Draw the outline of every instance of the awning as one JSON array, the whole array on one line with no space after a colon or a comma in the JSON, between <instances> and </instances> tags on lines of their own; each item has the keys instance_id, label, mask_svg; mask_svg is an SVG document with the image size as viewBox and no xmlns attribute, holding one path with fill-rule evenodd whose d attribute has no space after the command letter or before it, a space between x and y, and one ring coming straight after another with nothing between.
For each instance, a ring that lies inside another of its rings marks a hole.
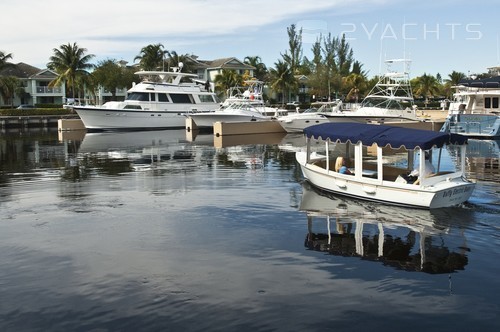
<instances>
[{"instance_id":1,"label":"awning","mask_svg":"<svg viewBox=\"0 0 500 332\"><path fill-rule=\"evenodd\" d=\"M426 150L430 149L434 146L441 147L446 144L454 144L461 145L467 143L467 137L462 135L450 133L437 132L428 130L422 130L409 128L395 127L384 125L363 124L357 123L325 123L318 125L311 126L303 130L305 135L310 138L327 140L344 143L350 142L355 144L361 141L363 145L370 146L375 143L381 147L389 145L394 148L404 147L407 149L413 149L417 147Z\"/></svg>"}]
</instances>

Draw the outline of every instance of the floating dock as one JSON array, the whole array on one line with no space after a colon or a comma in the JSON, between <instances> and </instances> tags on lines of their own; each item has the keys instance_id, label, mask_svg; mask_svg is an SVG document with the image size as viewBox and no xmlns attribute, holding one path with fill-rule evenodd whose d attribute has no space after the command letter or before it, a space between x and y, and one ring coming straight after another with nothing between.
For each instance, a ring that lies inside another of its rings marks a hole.
<instances>
[{"instance_id":1,"label":"floating dock","mask_svg":"<svg viewBox=\"0 0 500 332\"><path fill-rule=\"evenodd\" d=\"M21 128L39 128L54 127L58 126L58 120L79 120L79 117L77 115L73 116L49 115L45 116L40 116L35 115L31 116L0 116L0 129Z\"/></svg>"},{"instance_id":2,"label":"floating dock","mask_svg":"<svg viewBox=\"0 0 500 332\"><path fill-rule=\"evenodd\" d=\"M236 135L264 134L279 133L285 133L285 131L277 121L270 120L268 121L257 121L235 122L215 122L213 125L213 134L217 137L221 136ZM186 122L186 130L189 132L195 132L199 130L195 123L193 119L187 117Z\"/></svg>"}]
</instances>

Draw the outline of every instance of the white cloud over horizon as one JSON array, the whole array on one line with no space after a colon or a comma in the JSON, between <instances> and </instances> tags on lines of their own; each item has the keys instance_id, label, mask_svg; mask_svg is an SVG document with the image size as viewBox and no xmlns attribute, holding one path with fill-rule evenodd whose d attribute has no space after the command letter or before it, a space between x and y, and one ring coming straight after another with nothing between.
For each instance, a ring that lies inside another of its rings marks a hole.
<instances>
[{"instance_id":1,"label":"white cloud over horizon","mask_svg":"<svg viewBox=\"0 0 500 332\"><path fill-rule=\"evenodd\" d=\"M267 65L272 65L288 47L287 27L294 23L304 28L304 52L307 56L310 46L319 33L325 34L330 32L335 35L343 31L356 29L356 33L350 33L355 58L366 64L365 69L376 75L380 54L394 44L399 57L406 46L423 70L447 72L451 67L468 66L479 68L495 65L495 45L491 46L493 35L498 35L500 29L495 27L494 10L484 8L485 17L465 22L467 11L463 7L464 0L433 2L427 6L410 1L380 0L316 0L313 4L297 0L254 1L190 0L145 0L141 1L121 0L100 1L90 0L85 2L54 0L39 1L31 0L3 0L0 6L2 17L0 21L0 51L13 54L12 62L23 62L42 68L46 65L54 49L61 45L74 42L96 56L96 61L109 58L127 61L131 63L142 47L151 44L161 43L169 50L174 50L181 54L190 53L208 59L236 56L259 55ZM449 24L461 23L456 32L463 34L467 23L482 24L490 15L490 25L473 27L485 32L483 40L470 42L464 35L461 40L450 41ZM410 21L411 37L418 36L417 40L402 41L401 24ZM484 64L470 63L480 46L484 51L488 46L493 54L479 54ZM383 46L380 38L389 24L394 30L395 38L391 38L389 31ZM440 23L440 35L437 39L431 31ZM422 30L429 26L428 40L422 40ZM493 6L485 0L478 0L478 4ZM446 52L453 53L450 62L446 57ZM429 66L428 60L441 62L432 63L432 70Z\"/></svg>"}]
</instances>

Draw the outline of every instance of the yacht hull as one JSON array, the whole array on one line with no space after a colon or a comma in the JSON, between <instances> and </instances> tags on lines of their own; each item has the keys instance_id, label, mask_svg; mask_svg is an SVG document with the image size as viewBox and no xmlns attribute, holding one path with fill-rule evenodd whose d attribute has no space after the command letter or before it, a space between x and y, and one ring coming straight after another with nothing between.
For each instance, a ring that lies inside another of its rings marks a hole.
<instances>
[{"instance_id":1,"label":"yacht hull","mask_svg":"<svg viewBox=\"0 0 500 332\"><path fill-rule=\"evenodd\" d=\"M75 106L74 109L82 120L86 128L91 131L126 129L135 129L139 130L150 129L160 129L181 128L185 128L185 113L172 111L155 111L133 110L111 109L92 107L83 107Z\"/></svg>"}]
</instances>

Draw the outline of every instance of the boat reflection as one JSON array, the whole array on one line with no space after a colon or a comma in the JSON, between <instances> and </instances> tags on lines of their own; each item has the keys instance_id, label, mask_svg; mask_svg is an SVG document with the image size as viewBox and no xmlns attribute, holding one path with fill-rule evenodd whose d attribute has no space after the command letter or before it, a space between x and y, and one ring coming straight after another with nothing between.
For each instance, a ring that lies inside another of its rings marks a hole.
<instances>
[{"instance_id":1,"label":"boat reflection","mask_svg":"<svg viewBox=\"0 0 500 332\"><path fill-rule=\"evenodd\" d=\"M158 131L124 131L94 132L86 133L78 150L78 155L79 165L90 158L97 159L103 161L112 162L116 165L125 162L127 167L121 169L124 171L135 170L143 170L163 168L171 168L179 165L179 161L183 162L182 167L199 162L201 157L200 150L188 142L185 138L185 130L160 130Z\"/></svg>"},{"instance_id":2,"label":"boat reflection","mask_svg":"<svg viewBox=\"0 0 500 332\"><path fill-rule=\"evenodd\" d=\"M307 213L308 232L305 239L305 247L311 250L326 252L335 256L357 257L378 262L398 269L436 274L441 273L449 273L464 269L468 262L466 242L461 232L453 234L468 222L466 210L453 208L435 211L406 209L359 201L336 196L328 196L312 187L306 181L303 185L303 191L300 210ZM452 225L450 221L458 220L460 214L460 225Z\"/></svg>"},{"instance_id":3,"label":"boat reflection","mask_svg":"<svg viewBox=\"0 0 500 332\"><path fill-rule=\"evenodd\" d=\"M499 166L500 162L500 140L487 140L471 139L468 141L467 154L467 171L470 177L478 180L489 181L500 183L500 170Z\"/></svg>"}]
</instances>

